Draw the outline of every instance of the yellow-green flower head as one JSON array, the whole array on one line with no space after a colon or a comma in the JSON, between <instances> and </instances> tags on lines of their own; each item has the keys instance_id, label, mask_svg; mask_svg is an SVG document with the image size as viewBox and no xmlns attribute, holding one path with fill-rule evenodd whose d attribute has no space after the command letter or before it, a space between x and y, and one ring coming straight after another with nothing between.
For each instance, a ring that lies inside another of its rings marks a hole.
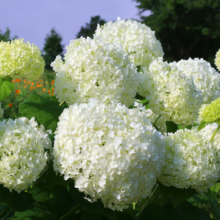
<instances>
[{"instance_id":1,"label":"yellow-green flower head","mask_svg":"<svg viewBox=\"0 0 220 220\"><path fill-rule=\"evenodd\" d=\"M206 106L205 107L200 109L199 116L200 120L203 121L208 122L206 123L211 123L216 122L220 120L220 98L217 99L210 104Z\"/></svg>"},{"instance_id":2,"label":"yellow-green flower head","mask_svg":"<svg viewBox=\"0 0 220 220\"><path fill-rule=\"evenodd\" d=\"M16 78L21 78L25 77L29 80L33 80L37 79L43 74L45 63L43 57L41 56L41 52L38 47L33 44L23 42L23 39L16 39L10 42L0 42L0 77L11 76L9 77Z\"/></svg>"},{"instance_id":3,"label":"yellow-green flower head","mask_svg":"<svg viewBox=\"0 0 220 220\"><path fill-rule=\"evenodd\" d=\"M220 72L220 48L216 54L215 63L215 64Z\"/></svg>"}]
</instances>

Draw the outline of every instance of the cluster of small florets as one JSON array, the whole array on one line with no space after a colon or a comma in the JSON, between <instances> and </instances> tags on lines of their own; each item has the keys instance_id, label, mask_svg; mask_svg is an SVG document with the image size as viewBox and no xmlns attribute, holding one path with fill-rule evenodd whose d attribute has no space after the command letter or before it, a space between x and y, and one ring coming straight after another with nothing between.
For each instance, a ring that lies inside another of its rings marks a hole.
<instances>
[{"instance_id":1,"label":"cluster of small florets","mask_svg":"<svg viewBox=\"0 0 220 220\"><path fill-rule=\"evenodd\" d=\"M211 67L210 63L202 59L198 59L198 58L193 59L189 58L188 60L181 60L177 62L170 63L171 66L175 66L185 74L185 75L193 78L195 86L197 87L197 89L201 91L203 96L203 102L204 104L208 104L210 103L217 98L220 97L220 74L212 67Z\"/></svg>"},{"instance_id":2,"label":"cluster of small florets","mask_svg":"<svg viewBox=\"0 0 220 220\"><path fill-rule=\"evenodd\" d=\"M162 174L159 178L159 180L163 185L168 186L173 186L179 188L191 188L195 189L199 192L208 191L206 190L219 180L219 168L220 170L219 157L218 153L219 151L219 141L217 144L218 146L214 146L210 140L213 134L217 127L217 124L210 124L200 131L198 133L196 129L190 130L187 129L183 130L178 130L175 134L169 133L168 137L165 137L166 143L165 165L162 170Z\"/></svg>"},{"instance_id":3,"label":"cluster of small florets","mask_svg":"<svg viewBox=\"0 0 220 220\"><path fill-rule=\"evenodd\" d=\"M167 121L172 121L178 124L188 125L197 120L199 108L201 107L203 100L201 91L198 90L195 85L192 78L186 76L179 70L174 66L169 65L167 62L163 62L162 58L157 58L159 59L153 61L148 69L144 69L145 73L146 81L146 86L149 90L149 96L148 96L150 100L149 104L151 109L155 114L163 116Z\"/></svg>"},{"instance_id":4,"label":"cluster of small florets","mask_svg":"<svg viewBox=\"0 0 220 220\"><path fill-rule=\"evenodd\" d=\"M71 178L75 180L75 187L86 194L94 201L101 199L105 206L112 209L123 210L127 205L146 197L149 196L164 163L164 151L165 149L161 134L154 128L148 119L144 108L140 106L134 109L129 109L123 105L115 103L106 105L94 99L90 99L88 103L82 104L75 104L64 110L60 117L55 138L55 145L53 154L54 158L54 170L64 175L65 180Z\"/></svg>"},{"instance_id":5,"label":"cluster of small florets","mask_svg":"<svg viewBox=\"0 0 220 220\"><path fill-rule=\"evenodd\" d=\"M1 102L0 105L0 118L2 118L4 113L4 111L1 107Z\"/></svg>"},{"instance_id":6,"label":"cluster of small florets","mask_svg":"<svg viewBox=\"0 0 220 220\"><path fill-rule=\"evenodd\" d=\"M220 48L216 54L215 60L215 64L220 72Z\"/></svg>"},{"instance_id":7,"label":"cluster of small florets","mask_svg":"<svg viewBox=\"0 0 220 220\"><path fill-rule=\"evenodd\" d=\"M44 131L44 126L39 127L32 117L31 121L24 117L13 120L12 119L0 121L0 184L6 187L11 191L12 190L19 192L28 188L30 184L38 178L40 174L43 170L46 165L46 162L48 158L47 153L44 152L44 148L51 149L51 142L48 136L48 133Z\"/></svg>"},{"instance_id":8,"label":"cluster of small florets","mask_svg":"<svg viewBox=\"0 0 220 220\"><path fill-rule=\"evenodd\" d=\"M208 123L219 122L220 122L220 98L218 98L218 99L212 102L211 104L207 105L203 105L199 112L199 117L200 121L203 121Z\"/></svg>"},{"instance_id":9,"label":"cluster of small florets","mask_svg":"<svg viewBox=\"0 0 220 220\"><path fill-rule=\"evenodd\" d=\"M95 33L94 38L102 37L103 40L109 43L118 43L122 45L124 49L128 54L130 60L134 63L136 67L138 67L142 70L141 66L149 67L150 63L154 60L159 57L163 57L164 53L160 42L156 39L155 34L148 26L137 21L128 19L129 20L121 20L119 17L116 21L112 22L108 22L100 27L99 24ZM140 73L140 83L138 89L138 94L143 95L142 90L145 90L145 84L143 84L143 77Z\"/></svg>"},{"instance_id":10,"label":"cluster of small florets","mask_svg":"<svg viewBox=\"0 0 220 220\"><path fill-rule=\"evenodd\" d=\"M160 42L156 38L154 32L147 26L137 21L128 19L129 20L122 20L119 18L114 22L109 22L100 27L98 26L94 36L94 38L101 36L103 40L109 43L120 43L123 47L125 51L129 54L129 59L137 66L148 66L155 58L159 57L163 57L164 53Z\"/></svg>"},{"instance_id":11,"label":"cluster of small florets","mask_svg":"<svg viewBox=\"0 0 220 220\"><path fill-rule=\"evenodd\" d=\"M110 103L112 99L128 106L132 105L136 94L139 81L138 75L135 67L126 54L121 45L117 44L107 44L99 38L95 40L88 38L82 38L71 41L64 58L65 62L64 63L59 55L52 64L52 66L57 73L55 83L55 92L60 102L65 101L70 105L76 103L87 103L90 98L96 98L103 101L105 103Z\"/></svg>"},{"instance_id":12,"label":"cluster of small florets","mask_svg":"<svg viewBox=\"0 0 220 220\"><path fill-rule=\"evenodd\" d=\"M0 42L0 77L11 76L9 77L16 78L22 78L24 77L29 80L33 80L37 79L43 74L44 68L45 63L41 55L41 52L38 47L37 47L33 44L23 42L23 39L16 39L10 42Z\"/></svg>"}]
</instances>

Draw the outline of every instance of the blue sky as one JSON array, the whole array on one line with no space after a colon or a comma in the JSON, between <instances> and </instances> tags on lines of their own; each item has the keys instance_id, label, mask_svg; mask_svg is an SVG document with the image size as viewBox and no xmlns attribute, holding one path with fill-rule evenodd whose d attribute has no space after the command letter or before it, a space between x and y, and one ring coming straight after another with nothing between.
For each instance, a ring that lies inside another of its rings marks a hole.
<instances>
[{"instance_id":1,"label":"blue sky","mask_svg":"<svg viewBox=\"0 0 220 220\"><path fill-rule=\"evenodd\" d=\"M138 10L136 7L137 3L131 0L0 0L0 28L4 33L7 27L9 27L11 32L11 37L17 35L18 37L35 44L41 49L43 48L44 40L46 36L54 26L58 33L62 36L64 46L68 45L70 40L74 39L80 28L80 27L85 25L85 23L90 21L90 17L93 16L100 15L104 19L108 21L114 20L118 17L125 19L130 18L139 19Z\"/></svg>"}]
</instances>

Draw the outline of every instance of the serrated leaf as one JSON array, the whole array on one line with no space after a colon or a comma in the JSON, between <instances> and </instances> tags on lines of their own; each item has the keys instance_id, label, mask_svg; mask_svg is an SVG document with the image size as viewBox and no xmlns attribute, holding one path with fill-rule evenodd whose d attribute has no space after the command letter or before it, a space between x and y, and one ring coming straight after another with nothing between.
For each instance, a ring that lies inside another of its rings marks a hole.
<instances>
[{"instance_id":1,"label":"serrated leaf","mask_svg":"<svg viewBox=\"0 0 220 220\"><path fill-rule=\"evenodd\" d=\"M178 125L171 121L166 121L167 133L175 133L178 129Z\"/></svg>"},{"instance_id":2,"label":"serrated leaf","mask_svg":"<svg viewBox=\"0 0 220 220\"><path fill-rule=\"evenodd\" d=\"M4 78L0 78L0 101L4 100L14 89L14 83L13 85L12 80L10 77L6 77Z\"/></svg>"},{"instance_id":3,"label":"serrated leaf","mask_svg":"<svg viewBox=\"0 0 220 220\"><path fill-rule=\"evenodd\" d=\"M40 124L44 125L45 129L50 129L54 132L56 129L58 121L59 115L63 112L64 108L61 106L59 106L55 100L41 96L35 93L32 93L28 98L24 100L24 102L19 105L19 114L30 119L30 118L35 117L35 120Z\"/></svg>"},{"instance_id":4,"label":"serrated leaf","mask_svg":"<svg viewBox=\"0 0 220 220\"><path fill-rule=\"evenodd\" d=\"M0 203L4 203L6 204L15 211L23 211L32 208L34 205L34 200L31 194L24 192L18 193L15 191L10 192L9 190L1 185L0 186Z\"/></svg>"}]
</instances>

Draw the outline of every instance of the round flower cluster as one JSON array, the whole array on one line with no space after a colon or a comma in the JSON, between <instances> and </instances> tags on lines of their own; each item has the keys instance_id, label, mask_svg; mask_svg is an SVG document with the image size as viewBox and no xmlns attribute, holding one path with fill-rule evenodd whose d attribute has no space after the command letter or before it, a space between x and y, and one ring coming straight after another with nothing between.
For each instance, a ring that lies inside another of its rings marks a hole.
<instances>
[{"instance_id":1,"label":"round flower cluster","mask_svg":"<svg viewBox=\"0 0 220 220\"><path fill-rule=\"evenodd\" d=\"M216 121L220 122L220 98L218 98L218 99L212 102L211 104L202 106L202 107L199 112L199 117L200 121L204 121L208 123L218 122Z\"/></svg>"},{"instance_id":2,"label":"round flower cluster","mask_svg":"<svg viewBox=\"0 0 220 220\"><path fill-rule=\"evenodd\" d=\"M56 60L51 64L53 68L57 73L55 83L55 93L60 102L65 101L70 105L76 103L87 103L90 98L96 98L103 101L105 103L110 103L111 100L116 100L127 106L133 105L135 95L136 95L139 79L135 66L130 61L120 44L106 44L100 39L95 40L88 38L81 38L71 41L69 46L67 47L67 51L65 55L65 62L63 62L60 56L56 57Z\"/></svg>"},{"instance_id":3,"label":"round flower cluster","mask_svg":"<svg viewBox=\"0 0 220 220\"><path fill-rule=\"evenodd\" d=\"M188 60L181 60L177 62L170 63L171 67L173 65L183 72L186 76L193 77L194 83L197 88L198 89L202 92L203 96L203 104L207 104L211 103L215 99L220 97L220 75L215 69L211 67L210 63L202 59L198 59L198 58L193 59L189 58Z\"/></svg>"},{"instance_id":4,"label":"round flower cluster","mask_svg":"<svg viewBox=\"0 0 220 220\"><path fill-rule=\"evenodd\" d=\"M28 188L30 184L38 178L40 174L43 170L46 165L46 162L48 158L47 153L44 152L44 148L51 149L51 142L48 136L48 133L45 132L43 126L39 127L32 117L31 121L24 117L13 120L12 119L0 121L0 182L3 186L8 188L10 191L14 190L20 192Z\"/></svg>"},{"instance_id":5,"label":"round flower cluster","mask_svg":"<svg viewBox=\"0 0 220 220\"><path fill-rule=\"evenodd\" d=\"M192 78L186 76L179 70L174 66L170 65L166 62L163 62L162 58L159 58L151 63L149 70L144 68L144 74L146 78L145 82L150 94L149 97L150 101L149 103L150 107L155 114L163 116L167 121L172 121L178 124L189 125L197 120L199 108L201 107L203 100L202 93L196 87L194 83Z\"/></svg>"},{"instance_id":6,"label":"round flower cluster","mask_svg":"<svg viewBox=\"0 0 220 220\"><path fill-rule=\"evenodd\" d=\"M33 80L37 79L43 74L44 68L45 63L43 57L41 56L41 52L38 47L33 44L31 45L28 41L27 43L23 42L23 39L16 39L10 42L0 42L0 77L11 76L9 77L16 78L22 78L24 77L29 80Z\"/></svg>"},{"instance_id":7,"label":"round flower cluster","mask_svg":"<svg viewBox=\"0 0 220 220\"><path fill-rule=\"evenodd\" d=\"M2 118L4 113L4 111L1 107L1 102L0 105L0 118Z\"/></svg>"},{"instance_id":8,"label":"round flower cluster","mask_svg":"<svg viewBox=\"0 0 220 220\"><path fill-rule=\"evenodd\" d=\"M119 18L114 22L108 22L102 26L98 26L94 36L94 38L102 36L103 40L109 43L120 43L128 54L131 61L133 61L136 66L148 66L155 58L159 57L163 57L164 53L160 42L156 38L154 32L146 25L134 20L122 20Z\"/></svg>"},{"instance_id":9,"label":"round flower cluster","mask_svg":"<svg viewBox=\"0 0 220 220\"><path fill-rule=\"evenodd\" d=\"M215 64L220 72L220 48L216 54L215 60Z\"/></svg>"},{"instance_id":10,"label":"round flower cluster","mask_svg":"<svg viewBox=\"0 0 220 220\"><path fill-rule=\"evenodd\" d=\"M161 133L154 128L146 116L144 107L138 106L134 109L129 109L123 105L111 102L108 106L95 99L90 99L89 103L81 104L75 104L64 110L59 119L58 126L56 133L54 150L53 154L54 158L54 170L64 175L65 179L73 178L75 182L75 187L90 197L92 201L96 201L97 199L101 199L105 207L112 209L123 210L127 205L137 201L144 197L149 196L164 163L164 154L165 148Z\"/></svg>"},{"instance_id":11,"label":"round flower cluster","mask_svg":"<svg viewBox=\"0 0 220 220\"><path fill-rule=\"evenodd\" d=\"M185 129L183 130L179 130L174 134L171 133L166 137L164 139L166 143L165 166L163 167L161 176L158 179L163 185L168 186L173 186L179 188L191 188L195 189L199 192L205 191L210 187L216 182L218 181L220 168L218 151L219 153L219 146L214 146L210 140L213 133L217 129L217 124L210 124L201 130L202 131L197 132L196 128L192 130Z\"/></svg>"}]
</instances>

